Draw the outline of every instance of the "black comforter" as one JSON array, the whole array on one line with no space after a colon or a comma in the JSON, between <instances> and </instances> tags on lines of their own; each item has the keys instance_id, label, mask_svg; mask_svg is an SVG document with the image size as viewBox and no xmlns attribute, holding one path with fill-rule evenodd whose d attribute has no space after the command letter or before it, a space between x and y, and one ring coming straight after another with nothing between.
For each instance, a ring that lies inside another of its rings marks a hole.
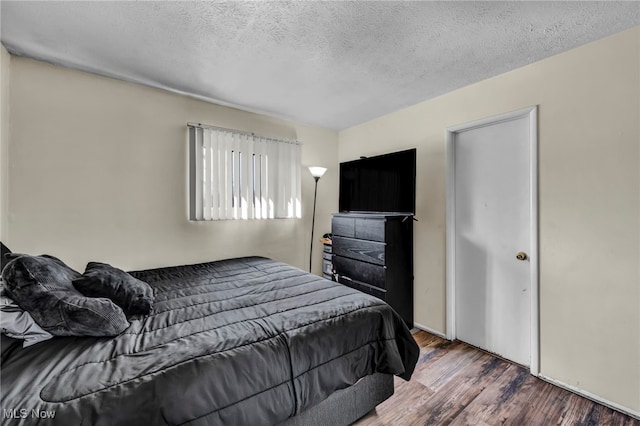
<instances>
[{"instance_id":1,"label":"black comforter","mask_svg":"<svg viewBox=\"0 0 640 426\"><path fill-rule=\"evenodd\" d=\"M133 272L134 276L149 283L154 289L156 301L152 315L132 320L129 328L116 338L57 338L26 348L17 348L4 355L1 370L1 404L3 424L118 425L215 424L248 425L275 424L321 401L334 391L351 385L364 376L375 372L392 373L408 380L416 363L418 348L404 323L390 307L378 299L272 260L252 257L192 265Z\"/></svg>"}]
</instances>

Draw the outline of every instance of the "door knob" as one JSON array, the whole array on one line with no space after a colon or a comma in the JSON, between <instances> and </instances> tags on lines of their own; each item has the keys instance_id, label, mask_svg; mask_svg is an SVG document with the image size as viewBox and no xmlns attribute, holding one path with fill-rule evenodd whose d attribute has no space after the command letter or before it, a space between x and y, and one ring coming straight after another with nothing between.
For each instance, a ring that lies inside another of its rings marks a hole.
<instances>
[{"instance_id":1,"label":"door knob","mask_svg":"<svg viewBox=\"0 0 640 426\"><path fill-rule=\"evenodd\" d=\"M518 252L516 256L517 259L523 261L527 259L528 258L527 254L523 252Z\"/></svg>"}]
</instances>

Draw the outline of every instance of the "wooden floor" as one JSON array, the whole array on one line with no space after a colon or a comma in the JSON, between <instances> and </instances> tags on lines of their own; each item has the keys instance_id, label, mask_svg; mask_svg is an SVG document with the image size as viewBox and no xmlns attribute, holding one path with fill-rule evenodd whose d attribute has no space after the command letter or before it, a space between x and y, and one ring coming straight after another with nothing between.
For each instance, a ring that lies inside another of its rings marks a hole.
<instances>
[{"instance_id":1,"label":"wooden floor","mask_svg":"<svg viewBox=\"0 0 640 426\"><path fill-rule=\"evenodd\" d=\"M395 376L395 394L362 419L354 424L358 426L376 425L551 425L640 425L639 421L531 376L527 369L491 355L459 341L450 342L421 330L413 334L421 349L421 353L414 373L409 383Z\"/></svg>"}]
</instances>

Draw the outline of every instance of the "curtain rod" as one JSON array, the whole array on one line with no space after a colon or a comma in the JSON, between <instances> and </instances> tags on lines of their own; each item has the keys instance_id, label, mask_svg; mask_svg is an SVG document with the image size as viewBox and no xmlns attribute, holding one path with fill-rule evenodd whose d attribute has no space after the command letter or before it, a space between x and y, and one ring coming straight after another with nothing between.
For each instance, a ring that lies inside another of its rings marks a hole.
<instances>
[{"instance_id":1,"label":"curtain rod","mask_svg":"<svg viewBox=\"0 0 640 426\"><path fill-rule=\"evenodd\" d=\"M300 144L300 142L296 140L290 140L274 138L258 135L253 132L242 131L240 130L211 125L201 124L203 123L198 123L188 122L187 125L189 127L199 128L214 129L233 133L259 137L265 139L276 141L283 141L281 142Z\"/></svg>"}]
</instances>

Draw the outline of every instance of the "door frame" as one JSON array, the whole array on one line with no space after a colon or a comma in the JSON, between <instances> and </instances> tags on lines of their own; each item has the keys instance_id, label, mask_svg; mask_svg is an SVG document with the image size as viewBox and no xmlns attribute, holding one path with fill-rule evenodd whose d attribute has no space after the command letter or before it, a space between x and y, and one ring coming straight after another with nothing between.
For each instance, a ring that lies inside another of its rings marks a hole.
<instances>
[{"instance_id":1,"label":"door frame","mask_svg":"<svg viewBox=\"0 0 640 426\"><path fill-rule=\"evenodd\" d=\"M528 116L530 131L529 138L530 160L530 185L529 190L531 226L530 231L530 244L529 251L531 287L530 291L531 303L531 340L530 373L535 376L539 375L539 271L538 248L538 161L537 157L538 149L537 106L530 106L522 109L446 128L446 275L446 338L453 341L456 337L455 310L456 282L455 277L455 263L456 259L455 234L456 229L455 216L455 142L457 133Z\"/></svg>"}]
</instances>

